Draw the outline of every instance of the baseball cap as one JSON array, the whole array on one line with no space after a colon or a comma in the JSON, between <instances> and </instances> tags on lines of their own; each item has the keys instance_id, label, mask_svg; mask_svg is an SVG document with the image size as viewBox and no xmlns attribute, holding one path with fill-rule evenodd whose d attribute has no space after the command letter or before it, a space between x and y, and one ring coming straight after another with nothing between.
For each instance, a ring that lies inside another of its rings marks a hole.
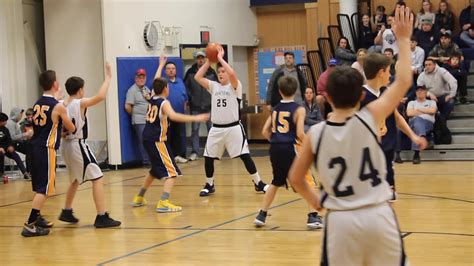
<instances>
[{"instance_id":1,"label":"baseball cap","mask_svg":"<svg viewBox=\"0 0 474 266\"><path fill-rule=\"evenodd\" d=\"M194 58L196 58L200 56L205 57L206 57L206 55L204 51L198 50L200 51L196 51L194 54Z\"/></svg>"},{"instance_id":2,"label":"baseball cap","mask_svg":"<svg viewBox=\"0 0 474 266\"><path fill-rule=\"evenodd\" d=\"M426 18L421 20L421 24L428 24L432 25L433 23L432 19L428 19Z\"/></svg>"},{"instance_id":3,"label":"baseball cap","mask_svg":"<svg viewBox=\"0 0 474 266\"><path fill-rule=\"evenodd\" d=\"M146 77L146 73L145 69L141 68L136 71L136 76L145 75Z\"/></svg>"},{"instance_id":4,"label":"baseball cap","mask_svg":"<svg viewBox=\"0 0 474 266\"><path fill-rule=\"evenodd\" d=\"M0 113L0 122L3 122L8 121L8 117L5 113L1 112L3 113Z\"/></svg>"},{"instance_id":5,"label":"baseball cap","mask_svg":"<svg viewBox=\"0 0 474 266\"><path fill-rule=\"evenodd\" d=\"M451 31L450 30L446 30L445 32L440 35L440 37L446 37L451 38Z\"/></svg>"},{"instance_id":6,"label":"baseball cap","mask_svg":"<svg viewBox=\"0 0 474 266\"><path fill-rule=\"evenodd\" d=\"M338 63L337 59L335 58L331 58L328 63L329 66L336 66Z\"/></svg>"}]
</instances>

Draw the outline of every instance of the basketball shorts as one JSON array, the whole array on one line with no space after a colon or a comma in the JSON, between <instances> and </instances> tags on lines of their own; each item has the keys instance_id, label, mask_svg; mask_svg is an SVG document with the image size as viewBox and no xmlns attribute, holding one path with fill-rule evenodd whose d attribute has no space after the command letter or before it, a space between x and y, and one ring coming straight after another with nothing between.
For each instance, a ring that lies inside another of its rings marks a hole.
<instances>
[{"instance_id":1,"label":"basketball shorts","mask_svg":"<svg viewBox=\"0 0 474 266\"><path fill-rule=\"evenodd\" d=\"M391 266L408 265L408 261L404 252L403 243L394 211L387 202L354 210L336 211L329 210L326 215L321 262L321 265L371 265L375 266L382 265Z\"/></svg>"},{"instance_id":2,"label":"basketball shorts","mask_svg":"<svg viewBox=\"0 0 474 266\"><path fill-rule=\"evenodd\" d=\"M154 177L158 179L167 178L174 178L182 175L181 171L176 164L174 160L174 157L168 144L168 142L156 142L144 140L143 144L146 151L149 157L151 165L151 169L149 173Z\"/></svg>"},{"instance_id":3,"label":"basketball shorts","mask_svg":"<svg viewBox=\"0 0 474 266\"><path fill-rule=\"evenodd\" d=\"M32 187L33 191L40 194L44 194L49 196L55 194L56 163L56 156L57 152L54 148L50 148L42 146L33 146L31 152L32 170L31 168L32 182Z\"/></svg>"},{"instance_id":4,"label":"basketball shorts","mask_svg":"<svg viewBox=\"0 0 474 266\"><path fill-rule=\"evenodd\" d=\"M81 183L88 181L92 181L101 178L103 174L99 166L95 157L86 141L78 139L68 140L63 139L61 146L61 154L63 159L66 164L70 180L72 182L76 180Z\"/></svg>"},{"instance_id":5,"label":"basketball shorts","mask_svg":"<svg viewBox=\"0 0 474 266\"><path fill-rule=\"evenodd\" d=\"M308 170L305 175L305 179L308 184L313 188L317 188L317 183L313 175L312 174L311 169L308 169ZM297 156L300 151L302 146L302 145L298 143L296 144L295 145L297 154Z\"/></svg>"},{"instance_id":6,"label":"basketball shorts","mask_svg":"<svg viewBox=\"0 0 474 266\"><path fill-rule=\"evenodd\" d=\"M287 186L287 180L288 174L294 159L296 156L295 144L285 144L270 144L270 159L272 167L273 174L272 185L280 187L281 186Z\"/></svg>"},{"instance_id":7,"label":"basketball shorts","mask_svg":"<svg viewBox=\"0 0 474 266\"><path fill-rule=\"evenodd\" d=\"M221 159L225 150L226 150L231 158L234 158L249 153L248 143L243 127L240 123L236 123L238 124L228 127L217 127L213 126L210 130L207 139L204 154L205 157Z\"/></svg>"}]
</instances>

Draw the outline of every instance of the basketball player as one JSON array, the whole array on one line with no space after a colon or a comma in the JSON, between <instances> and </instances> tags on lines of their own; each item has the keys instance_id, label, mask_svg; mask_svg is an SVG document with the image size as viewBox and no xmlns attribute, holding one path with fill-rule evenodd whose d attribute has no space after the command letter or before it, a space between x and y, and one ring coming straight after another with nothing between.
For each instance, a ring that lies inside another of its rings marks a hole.
<instances>
[{"instance_id":1,"label":"basketball player","mask_svg":"<svg viewBox=\"0 0 474 266\"><path fill-rule=\"evenodd\" d=\"M88 135L88 130L87 109L105 100L110 81L112 76L110 66L107 62L105 66L105 79L97 95L89 98L84 98L84 80L79 77L70 77L65 84L66 90L69 96L64 102L68 112L69 116L75 125L75 131L66 133L61 146L61 154L66 164L71 182L67 192L65 205L59 217L59 220L74 224L80 222L73 214L72 204L77 190L80 184L88 181L92 181L92 191L97 214L94 224L95 228L102 228L119 226L122 222L111 219L105 209L105 203L103 187L103 174L90 148L86 142Z\"/></svg>"},{"instance_id":2,"label":"basketball player","mask_svg":"<svg viewBox=\"0 0 474 266\"><path fill-rule=\"evenodd\" d=\"M394 171L393 166L393 161L395 153L397 134L396 126L397 127L410 138L413 143L420 145L420 149L426 148L427 142L425 138L417 136L396 108L393 113L381 124L380 136L382 136L382 148L386 157L387 169L387 180L393 191L391 201L393 202L397 200L397 195L395 187ZM382 54L376 53L372 53L364 58L364 72L368 81L364 87L365 98L361 102L361 109L369 103L375 100L385 91L390 79L390 70L392 59Z\"/></svg>"},{"instance_id":3,"label":"basketball player","mask_svg":"<svg viewBox=\"0 0 474 266\"><path fill-rule=\"evenodd\" d=\"M278 187L287 186L286 181L290 167L296 155L297 150L296 146L304 137L304 122L306 114L305 108L298 104L294 101L295 93L298 87L297 80L292 77L286 76L278 79L278 86L282 99L274 108L271 115L266 121L262 130L262 134L270 141L270 156L273 172L273 180L266 193L263 200L262 207L254 222L257 227L261 227L265 225L268 210L275 197ZM309 211L307 224L308 228L313 229L322 228L322 220L316 211Z\"/></svg>"},{"instance_id":4,"label":"basketball player","mask_svg":"<svg viewBox=\"0 0 474 266\"><path fill-rule=\"evenodd\" d=\"M379 126L384 119L392 113L412 83L410 41L412 30L413 17L408 8L397 8L392 28L399 42L399 62L395 80L379 98L360 110L359 106L363 93L364 78L357 70L345 67L336 68L329 76L327 89L329 101L333 108L333 113L328 120L312 127L304 140L301 156L297 157L290 171L290 180L295 189L316 209L327 208L322 251L321 265L405 265L407 262L403 247L403 243L395 214L388 201L391 197L391 190L386 178L387 171L384 153L380 145ZM308 185L303 176L313 162L318 173L323 188L321 200Z\"/></svg>"},{"instance_id":5,"label":"basketball player","mask_svg":"<svg viewBox=\"0 0 474 266\"><path fill-rule=\"evenodd\" d=\"M211 94L211 119L212 125L207 138L204 154L205 160L206 184L200 192L200 196L206 196L215 192L214 179L214 160L222 158L225 148L231 158L239 157L243 161L247 171L252 176L255 190L265 192L268 186L263 182L249 153L248 144L243 127L240 122L239 113L240 103L242 96L242 85L233 69L223 58L224 54L223 48L219 46L217 55L218 61L217 71L219 83L203 77L210 65L208 58L195 76L196 81Z\"/></svg>"},{"instance_id":6,"label":"basketball player","mask_svg":"<svg viewBox=\"0 0 474 266\"><path fill-rule=\"evenodd\" d=\"M40 74L39 79L39 83L43 90L43 95L34 105L33 127L34 133L31 141L32 149L31 153L32 159L32 187L35 194L33 198L31 211L28 220L24 225L21 235L27 237L43 236L49 234L49 228L54 225L41 216L40 212L47 197L55 194L55 186L56 152L59 147L62 127L64 125L65 129L71 132L75 130L75 126L68 117L66 108L53 97L60 90L55 71L48 70Z\"/></svg>"},{"instance_id":7,"label":"basketball player","mask_svg":"<svg viewBox=\"0 0 474 266\"><path fill-rule=\"evenodd\" d=\"M209 114L187 115L176 113L171 106L170 102L166 98L169 94L168 82L162 78L155 78L153 85L154 96L150 99L146 119L146 123L143 134L144 146L149 156L151 163L151 169L145 178L144 182L138 194L134 196L132 206L137 207L147 204L144 196L147 190L155 179L164 179L163 193L156 207L156 211L160 213L171 212L180 212L183 207L175 205L169 201L170 194L176 177L181 176L181 172L176 163L167 140L167 132L169 127L169 123L168 119L178 122L201 122L209 120Z\"/></svg>"}]
</instances>

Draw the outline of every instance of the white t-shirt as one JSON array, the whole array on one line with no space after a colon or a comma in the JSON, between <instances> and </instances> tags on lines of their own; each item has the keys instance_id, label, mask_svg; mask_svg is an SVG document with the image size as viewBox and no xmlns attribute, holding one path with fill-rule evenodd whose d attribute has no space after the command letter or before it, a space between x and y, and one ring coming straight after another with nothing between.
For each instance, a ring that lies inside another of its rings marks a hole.
<instances>
[{"instance_id":1,"label":"white t-shirt","mask_svg":"<svg viewBox=\"0 0 474 266\"><path fill-rule=\"evenodd\" d=\"M221 125L228 124L239 121L240 102L242 98L242 85L240 81L238 81L237 89L236 87L235 90L229 82L227 85L221 85L220 83L213 81L209 81L209 91L211 95L211 121L213 124L217 124Z\"/></svg>"},{"instance_id":2,"label":"white t-shirt","mask_svg":"<svg viewBox=\"0 0 474 266\"><path fill-rule=\"evenodd\" d=\"M407 109L415 109L430 108L434 107L437 108L436 102L432 100L425 99L425 101L421 102L417 101L419 100L410 101L408 104ZM429 121L431 121L433 124L435 121L435 116L433 113L432 115L428 114L419 114L421 115L417 115L417 116Z\"/></svg>"},{"instance_id":3,"label":"white t-shirt","mask_svg":"<svg viewBox=\"0 0 474 266\"><path fill-rule=\"evenodd\" d=\"M393 49L394 53L394 55L397 55L399 51L399 50L396 38L392 30L390 29L385 29L382 35L382 42L383 40L382 47L382 54L385 50L385 49L389 48Z\"/></svg>"},{"instance_id":4,"label":"white t-shirt","mask_svg":"<svg viewBox=\"0 0 474 266\"><path fill-rule=\"evenodd\" d=\"M88 135L88 129L87 120L86 116L81 114L81 100L79 99L74 99L66 106L68 114L69 117L75 126L75 128L76 128L74 132L68 132L65 137L65 139L86 139Z\"/></svg>"}]
</instances>

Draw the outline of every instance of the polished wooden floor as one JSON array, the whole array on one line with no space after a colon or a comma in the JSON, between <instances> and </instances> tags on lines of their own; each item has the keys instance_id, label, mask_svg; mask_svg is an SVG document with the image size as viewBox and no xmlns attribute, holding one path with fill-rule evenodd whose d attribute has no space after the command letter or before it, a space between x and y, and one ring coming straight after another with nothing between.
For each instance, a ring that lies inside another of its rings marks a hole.
<instances>
[{"instance_id":1,"label":"polished wooden floor","mask_svg":"<svg viewBox=\"0 0 474 266\"><path fill-rule=\"evenodd\" d=\"M95 265L99 264L164 265L314 265L320 261L321 231L308 231L305 226L307 209L305 202L296 194L290 191L281 190L277 196L265 229L255 229L252 223L262 199L262 195L256 193L241 160L225 160L216 163L216 194L206 198L199 197L198 193L204 182L203 159L181 165L184 176L178 180L172 194L172 201L183 206L183 213L161 214L154 212L155 204L161 193L161 183L156 181L146 195L149 205L133 209L129 204L133 196L138 190L147 169L143 168L129 170L111 171L105 172L107 200L111 216L124 222L119 229L94 229L93 224L95 213L90 184L84 184L77 193L75 203L75 213L81 220L78 225L66 225L56 219L64 202L68 179L64 170L60 170L57 185L57 195L48 200L42 213L56 224L49 236L36 238L24 238L20 236L21 227L30 211L32 194L30 182L19 180L0 185L0 265ZM399 200L394 204L404 236L406 252L412 265L474 265L474 162L423 162L420 166L407 163L396 165ZM267 182L271 178L271 169L268 156L254 158L260 173Z\"/></svg>"}]
</instances>

